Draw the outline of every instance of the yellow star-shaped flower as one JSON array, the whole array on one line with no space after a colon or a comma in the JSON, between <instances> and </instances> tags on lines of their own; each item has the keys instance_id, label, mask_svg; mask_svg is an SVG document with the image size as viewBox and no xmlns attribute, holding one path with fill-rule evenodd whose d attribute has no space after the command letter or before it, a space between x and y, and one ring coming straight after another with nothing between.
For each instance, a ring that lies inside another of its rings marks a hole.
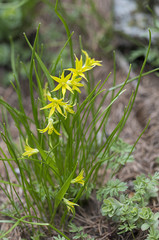
<instances>
[{"instance_id":1,"label":"yellow star-shaped flower","mask_svg":"<svg viewBox=\"0 0 159 240\"><path fill-rule=\"evenodd\" d=\"M39 110L41 110L51 108L49 115L49 118L53 115L56 110L58 111L56 112L58 112L65 117L63 113L62 112L61 107L65 105L67 103L61 102L63 101L63 97L62 99L53 98L49 95L47 95L48 100L51 102L52 103L50 103L44 107Z\"/></svg>"},{"instance_id":2,"label":"yellow star-shaped flower","mask_svg":"<svg viewBox=\"0 0 159 240\"><path fill-rule=\"evenodd\" d=\"M66 103L63 107L65 118L67 118L67 112L71 113L72 114L76 113L71 109L72 107L72 105Z\"/></svg>"},{"instance_id":3,"label":"yellow star-shaped flower","mask_svg":"<svg viewBox=\"0 0 159 240\"><path fill-rule=\"evenodd\" d=\"M35 148L31 148L28 143L28 139L26 139L26 143L25 148L24 146L25 152L21 155L24 156L28 156L29 157L33 155L33 154L37 154L39 151L39 150Z\"/></svg>"},{"instance_id":4,"label":"yellow star-shaped flower","mask_svg":"<svg viewBox=\"0 0 159 240\"><path fill-rule=\"evenodd\" d=\"M84 173L84 169L82 169L78 176L70 182L73 183L78 183L82 185L84 185L84 180L82 179L84 179L83 175Z\"/></svg>"},{"instance_id":5,"label":"yellow star-shaped flower","mask_svg":"<svg viewBox=\"0 0 159 240\"><path fill-rule=\"evenodd\" d=\"M55 81L59 83L52 91L56 91L60 89L61 87L62 89L63 98L65 97L66 89L73 93L72 89L71 88L68 83L69 79L70 80L72 73L68 74L65 78L64 73L64 71L63 71L61 76L60 78L53 76L51 76Z\"/></svg>"},{"instance_id":6,"label":"yellow star-shaped flower","mask_svg":"<svg viewBox=\"0 0 159 240\"><path fill-rule=\"evenodd\" d=\"M75 63L75 68L68 68L67 70L71 71L73 73L74 77L79 76L80 76L85 79L87 80L86 76L85 78L84 72L88 71L90 69L85 69L87 68L83 67L83 60L81 55L81 57L79 60L75 55L75 60L76 58Z\"/></svg>"},{"instance_id":7,"label":"yellow star-shaped flower","mask_svg":"<svg viewBox=\"0 0 159 240\"><path fill-rule=\"evenodd\" d=\"M75 206L79 206L79 205L70 201L65 198L63 198L63 200L67 207L68 211L71 211L73 214L75 210L74 207Z\"/></svg>"},{"instance_id":8,"label":"yellow star-shaped flower","mask_svg":"<svg viewBox=\"0 0 159 240\"><path fill-rule=\"evenodd\" d=\"M77 76L81 76L83 78L87 80L86 76L84 75L84 71L85 72L92 69L93 67L97 66L101 66L101 61L98 61L93 58L94 59L91 59L86 51L82 50L83 53L85 54L86 58L84 65L83 62L82 55L79 60L75 55L75 68L68 68L67 70L71 71L75 77Z\"/></svg>"},{"instance_id":9,"label":"yellow star-shaped flower","mask_svg":"<svg viewBox=\"0 0 159 240\"><path fill-rule=\"evenodd\" d=\"M47 124L46 128L42 129L38 129L40 133L44 133L44 132L48 131L49 136L50 135L54 132L58 135L62 135L58 132L57 131L54 127L53 123L54 123L52 118L49 118L48 122L48 126Z\"/></svg>"},{"instance_id":10,"label":"yellow star-shaped flower","mask_svg":"<svg viewBox=\"0 0 159 240\"><path fill-rule=\"evenodd\" d=\"M96 66L102 66L101 63L101 61L98 61L93 58L91 59L86 51L82 50L83 54L84 53L86 57L85 65L84 66L90 70L91 69Z\"/></svg>"},{"instance_id":11,"label":"yellow star-shaped flower","mask_svg":"<svg viewBox=\"0 0 159 240\"><path fill-rule=\"evenodd\" d=\"M51 108L49 115L49 118L53 115L56 110L63 116L66 118L67 118L67 112L72 113L70 114L74 114L74 111L70 108L72 108L72 105L67 104L67 102L63 102L63 97L62 99L52 98L52 97L48 95L47 98L48 96L48 100L52 103L50 103L44 107L39 110L41 110ZM63 113L62 111L61 107L62 109L63 107Z\"/></svg>"},{"instance_id":12,"label":"yellow star-shaped flower","mask_svg":"<svg viewBox=\"0 0 159 240\"><path fill-rule=\"evenodd\" d=\"M82 78L76 78L73 74L71 81L70 79L69 83L72 88L72 90L75 90L80 93L82 92L80 90L79 87L83 87L85 85L81 83L80 82Z\"/></svg>"}]
</instances>

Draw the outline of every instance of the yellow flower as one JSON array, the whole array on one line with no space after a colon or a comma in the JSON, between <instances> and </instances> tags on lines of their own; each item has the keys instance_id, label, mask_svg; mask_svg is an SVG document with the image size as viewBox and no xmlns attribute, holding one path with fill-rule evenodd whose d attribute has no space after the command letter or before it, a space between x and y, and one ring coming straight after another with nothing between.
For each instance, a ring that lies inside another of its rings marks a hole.
<instances>
[{"instance_id":1,"label":"yellow flower","mask_svg":"<svg viewBox=\"0 0 159 240\"><path fill-rule=\"evenodd\" d=\"M49 119L54 113L56 109L60 114L64 116L64 114L62 112L61 107L65 105L67 103L62 102L63 98L62 99L52 98L51 96L47 95L48 99L51 103L50 103L44 107L39 110L41 110L51 108L49 115Z\"/></svg>"},{"instance_id":2,"label":"yellow flower","mask_svg":"<svg viewBox=\"0 0 159 240\"><path fill-rule=\"evenodd\" d=\"M79 206L79 205L68 200L64 198L63 199L63 200L67 207L68 211L71 211L73 214L75 210L74 207L75 206Z\"/></svg>"},{"instance_id":3,"label":"yellow flower","mask_svg":"<svg viewBox=\"0 0 159 240\"><path fill-rule=\"evenodd\" d=\"M71 84L72 90L75 90L80 93L82 92L80 90L79 87L83 87L85 85L81 83L78 82L80 82L82 78L77 78L73 75L71 80L69 82L70 86Z\"/></svg>"},{"instance_id":4,"label":"yellow flower","mask_svg":"<svg viewBox=\"0 0 159 240\"><path fill-rule=\"evenodd\" d=\"M78 59L75 55L75 69L73 68L66 69L72 72L75 77L78 76L80 76L86 79L87 81L87 79L84 74L84 72L85 72L92 69L93 67L97 66L101 66L101 61L96 61L94 58L92 59L89 57L86 51L82 50L82 51L85 55L86 57L85 64L83 64L83 63L82 55L80 59Z\"/></svg>"},{"instance_id":5,"label":"yellow flower","mask_svg":"<svg viewBox=\"0 0 159 240\"><path fill-rule=\"evenodd\" d=\"M83 50L81 51L85 54L86 58L85 65L84 66L88 68L89 68L89 70L96 66L102 66L101 63L101 61L98 61L93 58L92 59L89 57L87 52Z\"/></svg>"},{"instance_id":6,"label":"yellow flower","mask_svg":"<svg viewBox=\"0 0 159 240\"><path fill-rule=\"evenodd\" d=\"M39 150L35 148L31 148L28 144L28 139L26 139L26 143L25 148L24 146L25 152L21 155L24 156L28 156L29 157L33 155L33 154L37 154L39 151Z\"/></svg>"},{"instance_id":7,"label":"yellow flower","mask_svg":"<svg viewBox=\"0 0 159 240\"><path fill-rule=\"evenodd\" d=\"M66 118L67 118L67 112L72 113L70 114L74 114L74 111L70 108L72 108L72 105L67 104L67 102L62 102L63 98L62 99L52 98L52 97L48 95L47 98L48 96L48 100L52 103L50 103L44 107L39 110L41 110L51 108L49 115L49 118L53 115L56 110L63 116ZM62 111L61 106L63 108L64 114Z\"/></svg>"},{"instance_id":8,"label":"yellow flower","mask_svg":"<svg viewBox=\"0 0 159 240\"><path fill-rule=\"evenodd\" d=\"M81 57L79 60L75 55L75 60L76 58L75 63L75 68L68 68L67 70L71 71L73 73L74 77L78 76L82 76L81 77L86 79L87 81L87 79L84 74L83 72L85 72L90 69L86 69L86 67L83 67L83 60L81 55Z\"/></svg>"},{"instance_id":9,"label":"yellow flower","mask_svg":"<svg viewBox=\"0 0 159 240\"><path fill-rule=\"evenodd\" d=\"M78 183L82 185L84 185L84 180L82 179L84 179L83 175L84 173L84 169L82 169L78 176L70 182L73 183Z\"/></svg>"},{"instance_id":10,"label":"yellow flower","mask_svg":"<svg viewBox=\"0 0 159 240\"><path fill-rule=\"evenodd\" d=\"M58 135L62 135L58 132L57 131L54 127L53 124L54 123L52 118L49 118L48 122L48 126L47 124L46 128L42 129L38 129L40 133L44 133L44 132L48 131L49 136L50 135L54 132Z\"/></svg>"},{"instance_id":11,"label":"yellow flower","mask_svg":"<svg viewBox=\"0 0 159 240\"><path fill-rule=\"evenodd\" d=\"M63 107L65 118L67 118L67 112L71 113L72 114L76 113L71 109L72 107L73 106L66 103L67 104L63 105Z\"/></svg>"},{"instance_id":12,"label":"yellow flower","mask_svg":"<svg viewBox=\"0 0 159 240\"><path fill-rule=\"evenodd\" d=\"M66 90L67 88L70 92L74 93L73 92L68 83L69 79L70 80L72 73L68 74L65 78L64 73L64 72L63 70L61 77L62 78L54 77L56 76L51 76L55 81L59 83L55 88L53 91L56 91L60 89L61 87L62 89L63 99L65 96Z\"/></svg>"}]
</instances>

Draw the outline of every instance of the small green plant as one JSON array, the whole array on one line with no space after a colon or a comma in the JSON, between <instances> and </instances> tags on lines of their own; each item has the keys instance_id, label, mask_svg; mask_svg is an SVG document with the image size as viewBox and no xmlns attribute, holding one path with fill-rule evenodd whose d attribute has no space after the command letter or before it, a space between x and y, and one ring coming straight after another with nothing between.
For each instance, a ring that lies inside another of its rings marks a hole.
<instances>
[{"instance_id":1,"label":"small green plant","mask_svg":"<svg viewBox=\"0 0 159 240\"><path fill-rule=\"evenodd\" d=\"M102 154L102 159L108 159L109 157L109 161L107 161L107 168L111 170L113 169L112 174L112 176L116 174L120 169L121 168L129 162L133 162L134 160L132 153L134 149L134 147L126 143L120 138L118 138L117 141L116 141L111 145L110 150L109 152L106 152L104 156Z\"/></svg>"},{"instance_id":2,"label":"small green plant","mask_svg":"<svg viewBox=\"0 0 159 240\"><path fill-rule=\"evenodd\" d=\"M35 235L31 237L31 240L40 240L42 238L40 237L45 237L45 234L42 232L38 231L34 234Z\"/></svg>"},{"instance_id":3,"label":"small green plant","mask_svg":"<svg viewBox=\"0 0 159 240\"><path fill-rule=\"evenodd\" d=\"M125 192L125 191L127 188L126 183L122 182L118 179L112 179L107 182L106 186L101 187L97 192L97 200L101 201L103 199L107 198L109 194L112 198L112 196L116 196L118 197L120 192Z\"/></svg>"},{"instance_id":4,"label":"small green plant","mask_svg":"<svg viewBox=\"0 0 159 240\"><path fill-rule=\"evenodd\" d=\"M134 229L141 229L142 231L149 230L148 237L147 235L147 240L153 239L156 240L158 239L159 233L158 226L159 228L159 213L153 213L151 209L148 206L150 198L157 197L158 188L159 182L159 173L155 173L152 177L151 175L147 179L145 175L138 176L133 182L133 192L132 196L127 193L121 193L126 191L128 188L125 183L121 182L117 179L113 181L114 180L110 180L106 185L104 189L104 187L97 192L97 197L99 200L104 199L102 207L101 206L102 215L110 218L114 221L118 223L119 234L126 232L131 231L134 239L135 239L133 232Z\"/></svg>"},{"instance_id":5,"label":"small green plant","mask_svg":"<svg viewBox=\"0 0 159 240\"><path fill-rule=\"evenodd\" d=\"M54 237L54 240L65 240L65 238L60 236L59 234L57 237Z\"/></svg>"},{"instance_id":6,"label":"small green plant","mask_svg":"<svg viewBox=\"0 0 159 240\"><path fill-rule=\"evenodd\" d=\"M70 232L71 232L75 234L73 237L73 239L78 239L85 240L89 239L90 240L94 240L94 238L89 238L88 234L83 232L83 227L82 226L78 227L74 224L72 223L69 224Z\"/></svg>"}]
</instances>

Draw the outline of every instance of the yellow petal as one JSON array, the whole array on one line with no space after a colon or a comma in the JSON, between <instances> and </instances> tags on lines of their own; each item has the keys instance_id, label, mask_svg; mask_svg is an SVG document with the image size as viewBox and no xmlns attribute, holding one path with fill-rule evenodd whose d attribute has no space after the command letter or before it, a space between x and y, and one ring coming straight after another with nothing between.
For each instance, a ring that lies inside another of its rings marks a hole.
<instances>
[{"instance_id":1,"label":"yellow petal","mask_svg":"<svg viewBox=\"0 0 159 240\"><path fill-rule=\"evenodd\" d=\"M49 118L47 127L43 129L39 129L38 128L39 132L43 133L47 131L48 131L49 136L50 135L54 132L58 135L62 135L58 132L57 131L54 127L53 124L53 119L51 118Z\"/></svg>"},{"instance_id":2,"label":"yellow petal","mask_svg":"<svg viewBox=\"0 0 159 240\"><path fill-rule=\"evenodd\" d=\"M84 185L84 179L83 181L84 177L83 174L84 176L84 169L82 169L78 176L70 182L73 183L78 183L82 185Z\"/></svg>"},{"instance_id":3,"label":"yellow petal","mask_svg":"<svg viewBox=\"0 0 159 240\"><path fill-rule=\"evenodd\" d=\"M24 146L25 152L21 155L24 156L28 156L29 157L33 155L33 154L37 154L39 151L39 150L35 148L31 148L28 144L28 139L26 139L26 143L25 148Z\"/></svg>"},{"instance_id":4,"label":"yellow petal","mask_svg":"<svg viewBox=\"0 0 159 240\"><path fill-rule=\"evenodd\" d=\"M79 206L79 205L70 201L65 198L63 198L63 200L66 205L68 209L69 212L70 210L73 214L74 210L74 206Z\"/></svg>"}]
</instances>

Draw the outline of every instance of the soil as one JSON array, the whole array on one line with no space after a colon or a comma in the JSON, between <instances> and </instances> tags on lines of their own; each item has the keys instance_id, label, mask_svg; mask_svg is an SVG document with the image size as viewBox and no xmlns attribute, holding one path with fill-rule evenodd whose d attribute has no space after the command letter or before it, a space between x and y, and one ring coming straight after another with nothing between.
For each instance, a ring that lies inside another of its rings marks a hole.
<instances>
[{"instance_id":1,"label":"soil","mask_svg":"<svg viewBox=\"0 0 159 240\"><path fill-rule=\"evenodd\" d=\"M158 122L159 116L159 108L158 104L159 94L159 80L155 73L142 78L135 103L129 118L120 136L125 142L132 144L135 142L146 125L149 119L151 120L148 128L139 141L135 148L134 156L135 160L133 163L128 164L118 173L118 177L123 181L127 182L134 179L138 175L142 173L147 175L159 171L159 126ZM94 193L91 198L83 207L79 207L74 221L77 226L83 226L84 230L90 237L94 237L95 239L104 240L132 239L132 235L128 233L124 235L117 235L117 226L112 222L101 216L100 209L100 204L96 199ZM135 88L136 81L126 85L126 91L118 98L117 102L113 105L107 130L109 134L119 121L127 104L132 92ZM100 80L98 79L104 80L109 73L113 68L113 61L99 50L103 66L94 70L95 79ZM5 101L16 107L17 105L17 97L12 86L6 88L1 85L0 88L0 96L4 98ZM123 82L127 76L127 68L125 69L120 61L120 54L117 58L117 70L116 74L117 84ZM26 92L26 86L22 86L23 95L25 93L24 105L29 116L31 112L31 109L28 103L30 98ZM22 234L20 228L17 227L11 234L9 239L16 240L22 239ZM15 126L11 119L9 119L11 131L15 139L18 137ZM146 238L146 233L139 231L134 233L136 239L141 240ZM155 199L150 206L154 211L157 211L159 206L159 199ZM106 86L107 89L112 86L113 78L113 73L109 79ZM8 224L1 224L1 230L6 230L12 226ZM1 204L5 202L5 196L0 192L0 202ZM98 48L94 42L91 47L96 53ZM5 145L0 138L0 147L5 150ZM3 176L5 171L0 163L0 170ZM131 76L138 75L139 71L131 72ZM93 37L91 29L87 37L89 36L89 40ZM52 240L54 238L50 236L47 238L40 238ZM71 233L67 233L71 240L72 238ZM105 15L105 12L100 14ZM106 2L110 4L110 1ZM108 15L104 16L108 18ZM98 106L98 101L96 103ZM26 234L24 230L24 234Z\"/></svg>"}]
</instances>

